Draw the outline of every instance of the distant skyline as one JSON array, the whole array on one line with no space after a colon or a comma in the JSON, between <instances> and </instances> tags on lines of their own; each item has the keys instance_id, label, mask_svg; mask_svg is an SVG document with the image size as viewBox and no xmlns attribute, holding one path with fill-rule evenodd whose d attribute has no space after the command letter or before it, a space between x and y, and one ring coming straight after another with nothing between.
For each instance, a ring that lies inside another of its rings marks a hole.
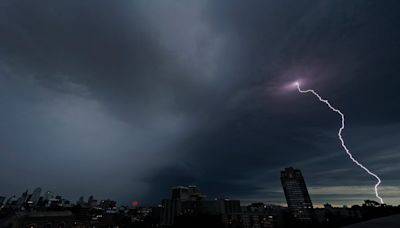
<instances>
[{"instance_id":1,"label":"distant skyline","mask_svg":"<svg viewBox=\"0 0 400 228\"><path fill-rule=\"evenodd\" d=\"M123 205L137 199L142 204L157 204L160 199L168 197L172 186L194 184L211 197L226 196L248 202L260 201L280 204L286 202L279 179L281 169L291 166L301 169L314 205L318 206L328 202L335 205L362 203L364 199L376 200L373 190L375 180L350 162L335 136L340 125L337 116L313 99L306 99L294 91L285 90L286 84L298 79L304 80L304 89L313 88L346 114L346 128L343 135L354 156L382 178L381 194L387 204L400 205L400 182L398 175L400 168L400 96L398 88L400 84L400 3L394 0L382 1L347 1L275 0L259 2L227 1L88 1L70 0L33 2L25 0L5 0L0 3L0 159L0 196L9 196L39 187L44 191L51 190L75 202L81 195L115 199Z\"/></svg>"}]
</instances>

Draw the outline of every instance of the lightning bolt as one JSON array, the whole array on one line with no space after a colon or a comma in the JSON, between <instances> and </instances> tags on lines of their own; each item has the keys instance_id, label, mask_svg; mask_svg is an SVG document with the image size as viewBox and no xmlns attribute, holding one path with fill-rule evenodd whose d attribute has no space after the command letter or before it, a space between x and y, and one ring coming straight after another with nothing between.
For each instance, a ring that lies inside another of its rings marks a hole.
<instances>
[{"instance_id":1,"label":"lightning bolt","mask_svg":"<svg viewBox=\"0 0 400 228\"><path fill-rule=\"evenodd\" d=\"M299 82L295 82L294 84L299 92L302 93L311 93L316 96L319 100L320 102L324 103L333 111L340 115L341 119L341 126L338 132L338 136L342 146L345 151L349 157L353 162L364 170L370 175L374 177L377 181L377 182L374 187L376 197L379 199L382 204L384 203L383 199L379 196L378 188L381 183L381 179L374 173L372 172L367 168L355 159L348 148L347 147L342 136L342 133L345 127L345 115L338 109L337 109L330 104L328 100L322 98L318 93L313 90L309 89L307 90L303 90L300 88L300 84Z\"/></svg>"}]
</instances>

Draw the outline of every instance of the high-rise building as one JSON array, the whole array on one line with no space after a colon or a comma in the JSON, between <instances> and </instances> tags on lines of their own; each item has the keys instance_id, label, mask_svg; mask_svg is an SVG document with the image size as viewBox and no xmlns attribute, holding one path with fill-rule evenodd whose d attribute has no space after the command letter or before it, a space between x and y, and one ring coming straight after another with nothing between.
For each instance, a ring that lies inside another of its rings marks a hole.
<instances>
[{"instance_id":1,"label":"high-rise building","mask_svg":"<svg viewBox=\"0 0 400 228\"><path fill-rule=\"evenodd\" d=\"M49 200L53 198L53 193L51 191L47 191L44 196L44 199L48 201Z\"/></svg>"},{"instance_id":2,"label":"high-rise building","mask_svg":"<svg viewBox=\"0 0 400 228\"><path fill-rule=\"evenodd\" d=\"M177 200L185 201L190 200L200 200L206 197L202 194L201 193L195 185L190 185L188 186L177 186L172 188L172 199Z\"/></svg>"},{"instance_id":3,"label":"high-rise building","mask_svg":"<svg viewBox=\"0 0 400 228\"><path fill-rule=\"evenodd\" d=\"M78 200L76 204L79 205L84 205L85 203L84 196L81 196Z\"/></svg>"},{"instance_id":4,"label":"high-rise building","mask_svg":"<svg viewBox=\"0 0 400 228\"><path fill-rule=\"evenodd\" d=\"M178 211L178 207L180 206L180 201L175 199L163 199L161 205L161 220L160 222L161 226L169 226L174 224L175 216L176 216Z\"/></svg>"},{"instance_id":5,"label":"high-rise building","mask_svg":"<svg viewBox=\"0 0 400 228\"><path fill-rule=\"evenodd\" d=\"M189 191L188 187L181 186L177 186L172 188L172 199L179 200L189 200Z\"/></svg>"},{"instance_id":6,"label":"high-rise building","mask_svg":"<svg viewBox=\"0 0 400 228\"><path fill-rule=\"evenodd\" d=\"M91 209L92 208L97 206L97 201L98 200L94 199L93 195L91 195L88 200L88 205Z\"/></svg>"},{"instance_id":7,"label":"high-rise building","mask_svg":"<svg viewBox=\"0 0 400 228\"><path fill-rule=\"evenodd\" d=\"M226 215L237 214L241 212L240 202L239 200L221 199L207 199L205 195L201 193L197 187L193 185L187 186L181 186L173 187L172 190L171 199L166 199L162 200L161 207L161 227L173 225L176 217L195 216L201 215L212 216L221 216L221 221L230 221Z\"/></svg>"},{"instance_id":8,"label":"high-rise building","mask_svg":"<svg viewBox=\"0 0 400 228\"><path fill-rule=\"evenodd\" d=\"M22 195L18 198L17 203L18 206L22 206L26 201L28 198L28 190L26 190L26 191L22 193Z\"/></svg>"},{"instance_id":9,"label":"high-rise building","mask_svg":"<svg viewBox=\"0 0 400 228\"><path fill-rule=\"evenodd\" d=\"M284 169L286 170L281 171L281 181L284 192L288 206L289 210L294 217L304 222L312 222L313 218L313 206L305 183L304 179L300 170L290 167Z\"/></svg>"},{"instance_id":10,"label":"high-rise building","mask_svg":"<svg viewBox=\"0 0 400 228\"><path fill-rule=\"evenodd\" d=\"M224 200L220 200L221 212L224 214L229 214L242 212L241 211L240 201L239 200L223 199Z\"/></svg>"},{"instance_id":11,"label":"high-rise building","mask_svg":"<svg viewBox=\"0 0 400 228\"><path fill-rule=\"evenodd\" d=\"M34 206L35 205L38 203L42 189L39 187L35 189L32 194L30 200Z\"/></svg>"}]
</instances>

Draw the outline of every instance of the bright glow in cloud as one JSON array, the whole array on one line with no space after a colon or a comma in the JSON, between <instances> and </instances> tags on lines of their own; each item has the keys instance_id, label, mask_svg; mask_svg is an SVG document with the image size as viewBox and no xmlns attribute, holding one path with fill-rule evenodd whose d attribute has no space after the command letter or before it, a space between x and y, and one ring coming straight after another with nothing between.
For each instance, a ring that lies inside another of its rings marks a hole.
<instances>
[{"instance_id":1,"label":"bright glow in cloud","mask_svg":"<svg viewBox=\"0 0 400 228\"><path fill-rule=\"evenodd\" d=\"M302 90L300 87L300 82L296 80L293 84L297 89L300 93L311 93L316 96L319 100L320 102L324 103L333 111L339 114L341 118L341 126L338 132L338 136L342 146L349 157L352 161L364 170L370 175L377 179L377 183L376 183L374 188L376 197L380 200L381 203L384 203L383 199L379 196L378 188L381 182L380 178L374 173L357 161L350 152L350 151L345 144L344 140L342 136L342 131L344 130L345 126L345 117L343 113L338 109L335 108L330 104L328 100L324 99L317 93L313 90L310 89L306 90Z\"/></svg>"}]
</instances>

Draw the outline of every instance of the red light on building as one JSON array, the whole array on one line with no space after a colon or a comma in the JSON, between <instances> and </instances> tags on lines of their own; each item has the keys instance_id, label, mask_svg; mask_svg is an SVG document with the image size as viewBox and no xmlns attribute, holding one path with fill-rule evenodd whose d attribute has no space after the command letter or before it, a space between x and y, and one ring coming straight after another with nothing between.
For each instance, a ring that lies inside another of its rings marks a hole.
<instances>
[{"instance_id":1,"label":"red light on building","mask_svg":"<svg viewBox=\"0 0 400 228\"><path fill-rule=\"evenodd\" d=\"M137 207L139 204L139 202L137 201L132 201L132 205L133 207Z\"/></svg>"}]
</instances>

